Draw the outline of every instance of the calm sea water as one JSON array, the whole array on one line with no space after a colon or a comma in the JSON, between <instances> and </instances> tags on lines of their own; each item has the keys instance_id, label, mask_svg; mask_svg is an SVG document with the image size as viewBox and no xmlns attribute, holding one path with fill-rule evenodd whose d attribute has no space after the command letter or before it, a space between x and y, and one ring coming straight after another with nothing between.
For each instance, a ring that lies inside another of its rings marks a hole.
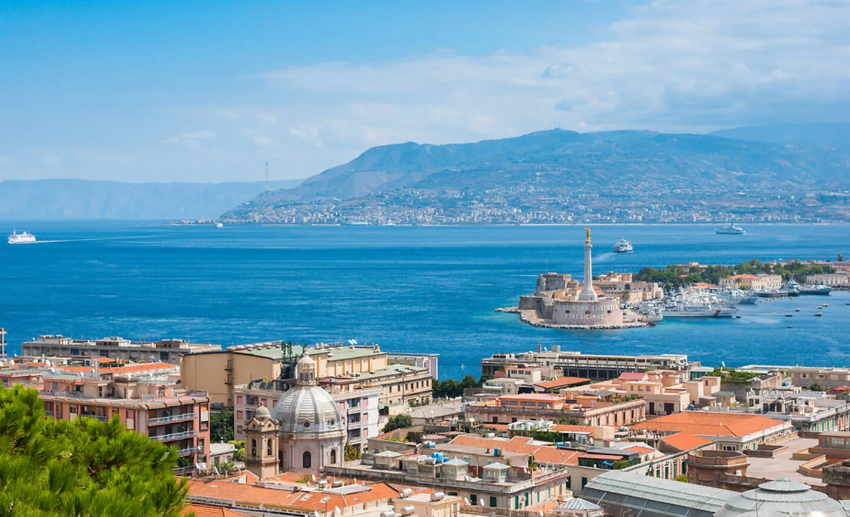
<instances>
[{"instance_id":1,"label":"calm sea water","mask_svg":"<svg viewBox=\"0 0 850 517\"><path fill-rule=\"evenodd\" d=\"M533 291L537 274L548 270L581 275L583 231L580 227L174 227L129 222L1 223L0 228L10 234L13 226L36 233L41 243L27 246L0 245L0 326L6 326L11 353L20 352L20 342L43 333L90 338L116 335L136 339L173 337L231 345L265 340L378 342L385 350L440 353L441 379L480 373L480 359L495 352L520 352L543 346L597 353L685 353L702 363L736 365L755 363L850 366L850 293L835 293L830 298L806 297L742 308L742 319L678 322L668 321L654 328L613 331L560 331L527 327L515 315L494 313L496 307L515 305L519 295ZM850 226L751 226L747 236L717 236L709 226L594 226L595 271L637 271L641 266L691 262L735 264L750 259L835 258L839 252L850 258ZM620 237L630 238L637 251L621 256L608 251ZM822 318L813 317L818 303L829 302ZM793 318L783 316L800 308Z\"/></svg>"}]
</instances>

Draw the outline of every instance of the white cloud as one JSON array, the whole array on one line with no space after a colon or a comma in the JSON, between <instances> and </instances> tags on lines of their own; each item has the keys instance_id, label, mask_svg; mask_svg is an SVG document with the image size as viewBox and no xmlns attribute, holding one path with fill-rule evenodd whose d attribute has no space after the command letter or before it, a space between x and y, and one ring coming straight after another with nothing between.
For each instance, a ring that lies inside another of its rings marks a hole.
<instances>
[{"instance_id":1,"label":"white cloud","mask_svg":"<svg viewBox=\"0 0 850 517\"><path fill-rule=\"evenodd\" d=\"M655 2L635 10L633 18L610 25L606 41L575 47L547 47L524 53L500 52L481 57L442 53L377 64L334 62L275 70L263 75L272 85L285 91L290 101L289 133L297 139L319 139L329 148L343 147L352 149L407 140L442 143L502 137L556 126L583 130L629 128L645 128L675 131L707 131L724 126L786 121L811 121L850 118L850 3L825 0L694 0L674 2ZM320 128L317 134L306 134L302 128Z\"/></svg>"},{"instance_id":2,"label":"white cloud","mask_svg":"<svg viewBox=\"0 0 850 517\"><path fill-rule=\"evenodd\" d=\"M164 141L165 143L174 144L179 144L184 145L190 148L197 149L201 148L200 144L197 140L207 139L215 137L216 135L213 131L207 129L188 133L187 133L169 138Z\"/></svg>"}]
</instances>

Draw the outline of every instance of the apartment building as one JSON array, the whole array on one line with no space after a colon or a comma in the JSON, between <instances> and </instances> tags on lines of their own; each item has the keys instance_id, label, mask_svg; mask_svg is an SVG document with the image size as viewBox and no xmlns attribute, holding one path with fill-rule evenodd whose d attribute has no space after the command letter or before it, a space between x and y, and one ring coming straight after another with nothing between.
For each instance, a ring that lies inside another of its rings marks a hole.
<instances>
[{"instance_id":1,"label":"apartment building","mask_svg":"<svg viewBox=\"0 0 850 517\"><path fill-rule=\"evenodd\" d=\"M664 370L666 371L634 372L627 372L622 374L616 379L592 384L588 386L576 388L572 391L580 392L584 390L600 390L609 391L624 395L635 395L641 397L645 402L646 414L652 416L662 416L680 412L691 407L701 407L715 405L715 399L714 394L721 390L721 378L712 376L704 377L690 381L684 381L685 377L681 372Z\"/></svg>"},{"instance_id":2,"label":"apartment building","mask_svg":"<svg viewBox=\"0 0 850 517\"><path fill-rule=\"evenodd\" d=\"M810 284L820 284L835 287L843 287L850 286L850 276L847 271L841 271L841 272L822 274L818 274L808 275L806 278L806 282Z\"/></svg>"},{"instance_id":3,"label":"apartment building","mask_svg":"<svg viewBox=\"0 0 850 517\"><path fill-rule=\"evenodd\" d=\"M210 437L209 400L206 394L179 389L162 372L174 369L173 365L157 363L97 370L63 369L42 370L43 387L40 393L48 417L72 421L83 416L106 422L115 417L127 428L176 448L180 456L178 474L191 473L198 467L205 469L208 462Z\"/></svg>"},{"instance_id":4,"label":"apartment building","mask_svg":"<svg viewBox=\"0 0 850 517\"><path fill-rule=\"evenodd\" d=\"M248 384L257 379L272 380L293 378L293 366L304 350L299 346L291 346L279 343L261 343L259 344L231 347L224 350L184 356L181 368L181 385L189 389L209 392L212 403L224 407L235 407L234 387ZM379 386L383 389L380 404L381 409L393 414L401 413L412 405L430 403L431 391L431 376L427 368L400 364L388 364L388 353L381 351L380 346L333 345L319 344L307 349L307 353L316 364L317 378L356 378L363 387Z\"/></svg>"},{"instance_id":5,"label":"apartment building","mask_svg":"<svg viewBox=\"0 0 850 517\"><path fill-rule=\"evenodd\" d=\"M319 380L319 385L331 394L346 422L348 443L363 453L367 448L368 439L379 435L379 399L382 392L382 387L362 387L358 380L349 378L326 378ZM288 387L282 382L267 382L259 380L234 388L234 439L245 440L245 426L254 416L255 409L263 405L271 411Z\"/></svg>"},{"instance_id":6,"label":"apartment building","mask_svg":"<svg viewBox=\"0 0 850 517\"><path fill-rule=\"evenodd\" d=\"M501 396L493 400L467 405L466 415L484 423L507 424L523 420L542 420L557 421L564 418L572 417L578 420L578 425L591 426L621 426L633 424L645 420L645 404L641 398L587 395L570 396L534 393Z\"/></svg>"},{"instance_id":7,"label":"apartment building","mask_svg":"<svg viewBox=\"0 0 850 517\"><path fill-rule=\"evenodd\" d=\"M438 362L439 354L400 353L389 353L387 359L389 364L401 364L409 366L413 366L427 369L432 378L439 379L439 373Z\"/></svg>"},{"instance_id":8,"label":"apartment building","mask_svg":"<svg viewBox=\"0 0 850 517\"><path fill-rule=\"evenodd\" d=\"M58 335L43 335L32 341L22 343L22 355L41 356L51 357L96 356L124 361L143 362L164 362L177 365L181 365L181 357L188 354L220 350L220 345L190 343L181 339L170 339L153 342L135 342L119 337L110 337L91 340L75 339Z\"/></svg>"},{"instance_id":9,"label":"apartment building","mask_svg":"<svg viewBox=\"0 0 850 517\"><path fill-rule=\"evenodd\" d=\"M500 353L481 360L482 372L494 375L499 371L513 365L540 366L542 378L551 378L561 376L587 378L593 380L607 380L614 379L624 372L635 372L666 369L687 372L691 366L699 366L699 363L690 363L686 355L678 354L644 355L643 356L586 354L576 351L563 351L556 345L549 351L545 351L539 345L536 352L512 353Z\"/></svg>"}]
</instances>

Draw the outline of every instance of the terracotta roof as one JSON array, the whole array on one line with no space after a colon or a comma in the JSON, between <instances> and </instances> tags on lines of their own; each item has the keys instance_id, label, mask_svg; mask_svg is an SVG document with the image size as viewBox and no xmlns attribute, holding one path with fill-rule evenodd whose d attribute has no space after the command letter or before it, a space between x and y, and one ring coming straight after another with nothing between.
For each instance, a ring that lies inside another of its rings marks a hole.
<instances>
[{"instance_id":1,"label":"terracotta roof","mask_svg":"<svg viewBox=\"0 0 850 517\"><path fill-rule=\"evenodd\" d=\"M176 365L162 362L155 363L148 363L128 365L112 367L100 368L99 371L102 372L117 374L148 371L169 370L175 370L177 369Z\"/></svg>"},{"instance_id":2,"label":"terracotta roof","mask_svg":"<svg viewBox=\"0 0 850 517\"><path fill-rule=\"evenodd\" d=\"M181 514L186 517L190 512L194 512L195 517L246 517L246 514L236 512L227 508L194 504L188 504Z\"/></svg>"},{"instance_id":3,"label":"terracotta roof","mask_svg":"<svg viewBox=\"0 0 850 517\"><path fill-rule=\"evenodd\" d=\"M523 454L533 454L540 446L527 444L533 439L526 437L515 437L508 441L481 438L469 435L459 435L450 442L451 444L475 447L489 449L499 448L503 450Z\"/></svg>"},{"instance_id":4,"label":"terracotta roof","mask_svg":"<svg viewBox=\"0 0 850 517\"><path fill-rule=\"evenodd\" d=\"M578 465L578 457L582 454L581 451L558 449L554 447L541 447L533 453L535 462L539 463L569 465Z\"/></svg>"},{"instance_id":5,"label":"terracotta roof","mask_svg":"<svg viewBox=\"0 0 850 517\"><path fill-rule=\"evenodd\" d=\"M776 426L782 425L782 422L758 415L702 412L686 411L653 419L633 425L632 429L642 429L673 433L683 432L699 436L725 436L740 437Z\"/></svg>"},{"instance_id":6,"label":"terracotta roof","mask_svg":"<svg viewBox=\"0 0 850 517\"><path fill-rule=\"evenodd\" d=\"M651 448L638 446L634 446L626 448L624 450L636 452L642 455L644 454L648 454L654 452L655 452L655 450Z\"/></svg>"},{"instance_id":7,"label":"terracotta roof","mask_svg":"<svg viewBox=\"0 0 850 517\"><path fill-rule=\"evenodd\" d=\"M727 278L730 279L750 279L750 280L760 278L756 275L748 274L737 274L739 275L734 275Z\"/></svg>"},{"instance_id":8,"label":"terracotta roof","mask_svg":"<svg viewBox=\"0 0 850 517\"><path fill-rule=\"evenodd\" d=\"M620 380L627 380L631 381L638 380L642 380L646 377L646 373L642 372L624 372L617 378Z\"/></svg>"},{"instance_id":9,"label":"terracotta roof","mask_svg":"<svg viewBox=\"0 0 850 517\"><path fill-rule=\"evenodd\" d=\"M574 377L560 377L554 380L539 382L534 385L547 389L554 389L562 387L566 387L590 382L590 379Z\"/></svg>"},{"instance_id":10,"label":"terracotta roof","mask_svg":"<svg viewBox=\"0 0 850 517\"><path fill-rule=\"evenodd\" d=\"M336 507L343 509L349 506L360 505L369 502L397 497L400 493L386 483L379 483L368 485L372 490L345 495L326 492L306 492L283 490L222 481L205 482L196 480L188 480L189 497L200 497L253 504L273 505L287 509L314 511L331 511Z\"/></svg>"},{"instance_id":11,"label":"terracotta roof","mask_svg":"<svg viewBox=\"0 0 850 517\"><path fill-rule=\"evenodd\" d=\"M661 441L674 448L680 451L686 451L712 442L712 440L694 435L689 433L682 432L662 438Z\"/></svg>"}]
</instances>

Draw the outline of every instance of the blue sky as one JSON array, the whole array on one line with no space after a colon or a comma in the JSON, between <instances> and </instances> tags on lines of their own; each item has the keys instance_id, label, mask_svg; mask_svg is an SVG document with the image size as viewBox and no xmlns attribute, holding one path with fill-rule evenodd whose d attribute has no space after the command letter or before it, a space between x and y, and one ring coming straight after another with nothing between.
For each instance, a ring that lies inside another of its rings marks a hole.
<instances>
[{"instance_id":1,"label":"blue sky","mask_svg":"<svg viewBox=\"0 0 850 517\"><path fill-rule=\"evenodd\" d=\"M264 161L269 161L272 179L304 178L355 157L370 146L406 141L445 143L505 137L557 126L582 131L631 128L699 132L746 124L849 120L850 112L850 3L836 0L698 0L630 2L615 0L540 2L468 1L392 2L37 2L0 2L0 179L78 178L129 181L229 181L262 179Z\"/></svg>"}]
</instances>

